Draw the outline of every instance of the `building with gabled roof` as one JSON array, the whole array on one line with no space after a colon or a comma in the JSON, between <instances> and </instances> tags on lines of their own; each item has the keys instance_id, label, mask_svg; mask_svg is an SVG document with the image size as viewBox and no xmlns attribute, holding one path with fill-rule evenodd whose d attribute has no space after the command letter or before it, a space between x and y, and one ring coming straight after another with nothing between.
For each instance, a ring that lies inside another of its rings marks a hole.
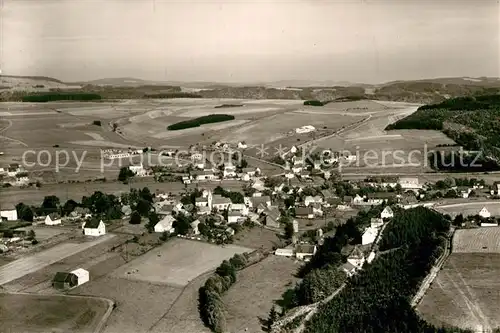
<instances>
[{"instance_id":1,"label":"building with gabled roof","mask_svg":"<svg viewBox=\"0 0 500 333\"><path fill-rule=\"evenodd\" d=\"M317 247L316 245L308 244L297 244L295 248L295 255L297 259L302 260L308 261L317 251Z\"/></svg>"},{"instance_id":2,"label":"building with gabled roof","mask_svg":"<svg viewBox=\"0 0 500 333\"><path fill-rule=\"evenodd\" d=\"M478 215L484 218L488 218L491 217L491 214L486 207L484 207L479 211Z\"/></svg>"},{"instance_id":3,"label":"building with gabled roof","mask_svg":"<svg viewBox=\"0 0 500 333\"><path fill-rule=\"evenodd\" d=\"M394 214L393 210L388 206L386 206L381 213L381 216L379 216L383 219L386 219L393 218Z\"/></svg>"},{"instance_id":4,"label":"building with gabled roof","mask_svg":"<svg viewBox=\"0 0 500 333\"><path fill-rule=\"evenodd\" d=\"M83 231L84 235L89 236L100 236L106 234L106 229L105 225L103 221L93 218L83 223L82 228L83 226Z\"/></svg>"},{"instance_id":5,"label":"building with gabled roof","mask_svg":"<svg viewBox=\"0 0 500 333\"><path fill-rule=\"evenodd\" d=\"M348 262L355 266L358 269L360 269L363 265L365 261L365 257L363 251L357 246L355 246L354 250L353 250L349 256L348 255L347 262Z\"/></svg>"},{"instance_id":6,"label":"building with gabled roof","mask_svg":"<svg viewBox=\"0 0 500 333\"><path fill-rule=\"evenodd\" d=\"M154 227L154 231L157 233L170 232L170 233L174 232L173 224L175 220L175 218L171 215L165 215Z\"/></svg>"},{"instance_id":7,"label":"building with gabled roof","mask_svg":"<svg viewBox=\"0 0 500 333\"><path fill-rule=\"evenodd\" d=\"M55 213L51 213L47 215L44 221L44 224L47 225L58 225L62 223L62 220L59 214Z\"/></svg>"}]
</instances>

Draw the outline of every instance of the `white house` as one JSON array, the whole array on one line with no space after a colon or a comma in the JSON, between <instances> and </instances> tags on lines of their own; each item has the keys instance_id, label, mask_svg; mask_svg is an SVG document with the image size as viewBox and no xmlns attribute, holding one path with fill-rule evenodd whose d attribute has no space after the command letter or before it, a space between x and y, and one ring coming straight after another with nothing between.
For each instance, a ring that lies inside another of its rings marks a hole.
<instances>
[{"instance_id":1,"label":"white house","mask_svg":"<svg viewBox=\"0 0 500 333\"><path fill-rule=\"evenodd\" d=\"M240 149L246 149L248 146L245 141L241 141L240 143L239 141L237 147Z\"/></svg>"},{"instance_id":2,"label":"white house","mask_svg":"<svg viewBox=\"0 0 500 333\"><path fill-rule=\"evenodd\" d=\"M224 178L232 178L236 177L236 168L234 165L230 164L224 166L223 175Z\"/></svg>"},{"instance_id":3,"label":"white house","mask_svg":"<svg viewBox=\"0 0 500 333\"><path fill-rule=\"evenodd\" d=\"M252 185L252 189L253 188L258 191L262 191L265 190L264 182L260 179L256 179Z\"/></svg>"},{"instance_id":4,"label":"white house","mask_svg":"<svg viewBox=\"0 0 500 333\"><path fill-rule=\"evenodd\" d=\"M498 227L498 223L496 222L482 222L480 226L483 227Z\"/></svg>"},{"instance_id":5,"label":"white house","mask_svg":"<svg viewBox=\"0 0 500 333\"><path fill-rule=\"evenodd\" d=\"M146 175L146 171L144 168L142 163L138 163L140 164L133 164L128 167L130 171L132 171L135 175L140 176L144 176Z\"/></svg>"},{"instance_id":6,"label":"white house","mask_svg":"<svg viewBox=\"0 0 500 333\"><path fill-rule=\"evenodd\" d=\"M247 216L249 213L249 208L244 204L243 203L237 204L232 203L229 208L231 212L232 211L236 211L240 212L242 216Z\"/></svg>"},{"instance_id":7,"label":"white house","mask_svg":"<svg viewBox=\"0 0 500 333\"><path fill-rule=\"evenodd\" d=\"M210 207L210 205L212 198L210 193L210 197L199 197L195 198L195 203L196 207Z\"/></svg>"},{"instance_id":8,"label":"white house","mask_svg":"<svg viewBox=\"0 0 500 333\"><path fill-rule=\"evenodd\" d=\"M363 253L360 248L356 246L353 251L349 256L347 259L347 262L351 263L353 265L358 269L360 269L363 265L365 261L365 257Z\"/></svg>"},{"instance_id":9,"label":"white house","mask_svg":"<svg viewBox=\"0 0 500 333\"><path fill-rule=\"evenodd\" d=\"M484 218L488 218L491 217L491 213L485 208L487 207L484 207L479 211L478 215Z\"/></svg>"},{"instance_id":10,"label":"white house","mask_svg":"<svg viewBox=\"0 0 500 333\"><path fill-rule=\"evenodd\" d=\"M284 248L276 249L274 254L278 256L293 257L294 255L294 249L291 247L286 247L288 248Z\"/></svg>"},{"instance_id":11,"label":"white house","mask_svg":"<svg viewBox=\"0 0 500 333\"><path fill-rule=\"evenodd\" d=\"M318 195L319 196L306 196L304 200L305 207L315 203L321 203L323 202L323 198L322 197Z\"/></svg>"},{"instance_id":12,"label":"white house","mask_svg":"<svg viewBox=\"0 0 500 333\"><path fill-rule=\"evenodd\" d=\"M399 184L403 190L410 189L410 190L415 189L421 189L422 187L423 186L419 184L419 180L418 177L400 177L398 181Z\"/></svg>"},{"instance_id":13,"label":"white house","mask_svg":"<svg viewBox=\"0 0 500 333\"><path fill-rule=\"evenodd\" d=\"M229 211L228 214L228 223L233 223L244 222L245 218L240 211Z\"/></svg>"},{"instance_id":14,"label":"white house","mask_svg":"<svg viewBox=\"0 0 500 333\"><path fill-rule=\"evenodd\" d=\"M314 211L312 207L310 206L306 207L297 207L295 212L297 218L309 219L313 219L314 217Z\"/></svg>"},{"instance_id":15,"label":"white house","mask_svg":"<svg viewBox=\"0 0 500 333\"><path fill-rule=\"evenodd\" d=\"M204 169L203 171L195 173L195 179L198 181L209 181L214 180L217 178L212 169Z\"/></svg>"},{"instance_id":16,"label":"white house","mask_svg":"<svg viewBox=\"0 0 500 333\"><path fill-rule=\"evenodd\" d=\"M86 221L83 225L83 231L84 235L89 236L100 236L106 234L106 229L105 225L102 220L92 219L88 221Z\"/></svg>"},{"instance_id":17,"label":"white house","mask_svg":"<svg viewBox=\"0 0 500 333\"><path fill-rule=\"evenodd\" d=\"M176 219L174 217L170 215L166 215L163 219L158 222L154 227L154 231L157 233L169 232L171 233L175 231L173 227L173 223Z\"/></svg>"},{"instance_id":18,"label":"white house","mask_svg":"<svg viewBox=\"0 0 500 333\"><path fill-rule=\"evenodd\" d=\"M286 174L285 172L285 178L289 179L293 179L295 176L295 174L291 172L287 172Z\"/></svg>"},{"instance_id":19,"label":"white house","mask_svg":"<svg viewBox=\"0 0 500 333\"><path fill-rule=\"evenodd\" d=\"M292 223L294 233L298 233L299 229L299 225L297 220L293 220Z\"/></svg>"},{"instance_id":20,"label":"white house","mask_svg":"<svg viewBox=\"0 0 500 333\"><path fill-rule=\"evenodd\" d=\"M295 249L295 255L297 259L302 260L308 261L317 252L317 248L316 245L306 244L298 244Z\"/></svg>"},{"instance_id":21,"label":"white house","mask_svg":"<svg viewBox=\"0 0 500 333\"><path fill-rule=\"evenodd\" d=\"M366 245L371 244L375 241L376 238L378 233L378 229L374 228L373 229L370 225L365 231L362 236L362 245Z\"/></svg>"},{"instance_id":22,"label":"white house","mask_svg":"<svg viewBox=\"0 0 500 333\"><path fill-rule=\"evenodd\" d=\"M77 276L77 286L81 285L89 281L89 271L86 270L81 268L79 268L70 272L71 273Z\"/></svg>"},{"instance_id":23,"label":"white house","mask_svg":"<svg viewBox=\"0 0 500 333\"><path fill-rule=\"evenodd\" d=\"M393 218L394 214L392 209L388 206L387 205L381 213L381 217L382 219L386 219Z\"/></svg>"},{"instance_id":24,"label":"white house","mask_svg":"<svg viewBox=\"0 0 500 333\"><path fill-rule=\"evenodd\" d=\"M229 198L223 197L220 195L213 195L212 200L212 204L211 209L215 208L219 210L219 211L222 210L228 209L231 204L231 200Z\"/></svg>"},{"instance_id":25,"label":"white house","mask_svg":"<svg viewBox=\"0 0 500 333\"><path fill-rule=\"evenodd\" d=\"M1 210L0 213L1 219L5 219L9 221L13 221L18 219L17 210L15 209L10 209L6 210Z\"/></svg>"},{"instance_id":26,"label":"white house","mask_svg":"<svg viewBox=\"0 0 500 333\"><path fill-rule=\"evenodd\" d=\"M47 215L44 221L45 225L57 225L61 224L62 221L60 216L59 215L55 213L52 213Z\"/></svg>"},{"instance_id":27,"label":"white house","mask_svg":"<svg viewBox=\"0 0 500 333\"><path fill-rule=\"evenodd\" d=\"M356 194L356 195L352 200L352 204L355 205L361 205L365 203L364 200L365 199L358 194Z\"/></svg>"}]
</instances>

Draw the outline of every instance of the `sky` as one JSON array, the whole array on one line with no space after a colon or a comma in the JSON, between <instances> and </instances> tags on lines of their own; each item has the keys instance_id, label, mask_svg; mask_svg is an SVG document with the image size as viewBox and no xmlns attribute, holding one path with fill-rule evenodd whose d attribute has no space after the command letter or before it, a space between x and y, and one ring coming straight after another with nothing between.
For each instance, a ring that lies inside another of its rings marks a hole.
<instances>
[{"instance_id":1,"label":"sky","mask_svg":"<svg viewBox=\"0 0 500 333\"><path fill-rule=\"evenodd\" d=\"M500 7L498 0L348 0L224 0L176 0L1 0L0 29L0 68L3 74L51 76L66 81L79 81L113 77L133 77L152 80L237 82L259 82L283 80L323 80L377 83L398 80L460 76L500 76Z\"/></svg>"}]
</instances>

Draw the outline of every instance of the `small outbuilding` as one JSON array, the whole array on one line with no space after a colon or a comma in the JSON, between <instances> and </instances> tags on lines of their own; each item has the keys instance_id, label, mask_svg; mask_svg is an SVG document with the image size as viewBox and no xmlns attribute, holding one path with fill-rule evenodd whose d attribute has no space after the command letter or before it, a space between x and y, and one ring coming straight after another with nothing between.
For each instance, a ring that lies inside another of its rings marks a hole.
<instances>
[{"instance_id":1,"label":"small outbuilding","mask_svg":"<svg viewBox=\"0 0 500 333\"><path fill-rule=\"evenodd\" d=\"M100 236L106 234L106 230L105 225L102 220L92 219L90 220L85 222L82 227L83 227L83 231L84 235L89 236Z\"/></svg>"}]
</instances>

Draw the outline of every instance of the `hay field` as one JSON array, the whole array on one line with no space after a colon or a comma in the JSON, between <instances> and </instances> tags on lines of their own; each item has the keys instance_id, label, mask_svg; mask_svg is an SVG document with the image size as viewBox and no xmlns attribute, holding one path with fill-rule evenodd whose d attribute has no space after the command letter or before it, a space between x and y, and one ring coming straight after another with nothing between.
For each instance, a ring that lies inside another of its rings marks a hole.
<instances>
[{"instance_id":1,"label":"hay field","mask_svg":"<svg viewBox=\"0 0 500 333\"><path fill-rule=\"evenodd\" d=\"M478 228L457 230L453 238L453 244L452 251L455 253L500 253L500 227L480 227Z\"/></svg>"},{"instance_id":2,"label":"hay field","mask_svg":"<svg viewBox=\"0 0 500 333\"><path fill-rule=\"evenodd\" d=\"M97 329L99 323L110 305L104 300L86 297L50 296L19 294L0 294L0 331L5 333L24 332L61 332L90 333Z\"/></svg>"},{"instance_id":3,"label":"hay field","mask_svg":"<svg viewBox=\"0 0 500 333\"><path fill-rule=\"evenodd\" d=\"M475 202L470 202L437 206L436 209L445 214L448 214L454 218L457 215L461 214L465 216L476 215L484 206L490 212L492 216L500 216L500 202L496 201Z\"/></svg>"},{"instance_id":4,"label":"hay field","mask_svg":"<svg viewBox=\"0 0 500 333\"><path fill-rule=\"evenodd\" d=\"M167 284L181 287L185 286L192 280L201 274L216 268L223 260L231 258L236 253L252 252L247 248L231 245L227 245L223 247L200 242L180 239L174 239L121 267L112 273L113 277L153 283Z\"/></svg>"},{"instance_id":5,"label":"hay field","mask_svg":"<svg viewBox=\"0 0 500 333\"><path fill-rule=\"evenodd\" d=\"M452 253L427 292L417 309L425 320L437 326L453 326L465 329L469 328L475 330L488 329L500 327L500 313L497 308L500 301L500 281L498 277L500 270L500 253Z\"/></svg>"},{"instance_id":6,"label":"hay field","mask_svg":"<svg viewBox=\"0 0 500 333\"><path fill-rule=\"evenodd\" d=\"M59 235L72 232L72 230L65 228L50 226L52 227L40 226L29 226L31 227L19 228L15 230L24 230L29 233L30 229L34 231L36 235L36 239L39 241L43 241L51 238L57 235Z\"/></svg>"},{"instance_id":7,"label":"hay field","mask_svg":"<svg viewBox=\"0 0 500 333\"><path fill-rule=\"evenodd\" d=\"M272 306L274 301L278 300L284 291L295 283L297 279L293 276L302 264L289 258L270 255L266 259L243 270L238 272L236 282L223 297L227 310L227 323L228 331L233 332L242 332L248 329L248 332L262 332L260 318L266 319ZM249 294L253 298L249 302Z\"/></svg>"}]
</instances>

